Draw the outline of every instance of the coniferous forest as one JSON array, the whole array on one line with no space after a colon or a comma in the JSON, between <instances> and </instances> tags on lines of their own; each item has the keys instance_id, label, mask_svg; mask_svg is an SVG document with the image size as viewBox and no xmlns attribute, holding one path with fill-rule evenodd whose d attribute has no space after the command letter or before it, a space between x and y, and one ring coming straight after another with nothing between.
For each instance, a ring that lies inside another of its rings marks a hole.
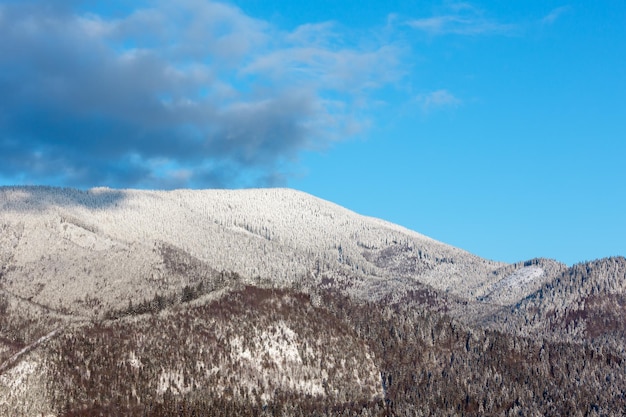
<instances>
[{"instance_id":1,"label":"coniferous forest","mask_svg":"<svg viewBox=\"0 0 626 417\"><path fill-rule=\"evenodd\" d=\"M617 416L626 415L626 258L614 257L569 266L541 258L507 264L489 261L386 222L357 215L338 206L291 190L154 192L0 187L0 415L110 416L525 416L532 415Z\"/></svg>"}]
</instances>

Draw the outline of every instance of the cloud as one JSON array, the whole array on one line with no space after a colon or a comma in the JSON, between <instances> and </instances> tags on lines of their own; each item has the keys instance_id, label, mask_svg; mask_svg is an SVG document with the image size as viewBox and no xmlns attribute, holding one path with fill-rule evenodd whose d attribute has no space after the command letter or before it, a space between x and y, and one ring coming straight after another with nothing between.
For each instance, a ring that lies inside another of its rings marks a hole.
<instances>
[{"instance_id":1,"label":"cloud","mask_svg":"<svg viewBox=\"0 0 626 417\"><path fill-rule=\"evenodd\" d=\"M0 177L22 182L86 186L100 185L155 188L272 185L288 176L289 166L303 150L322 149L366 124L358 104L362 97L400 78L398 49L386 44L363 46L346 42L335 24L304 25L289 32L247 15L234 6L211 1L183 0L178 2L156 1L147 6L111 16L94 10L78 11L76 2L6 2L0 6Z\"/></svg>"},{"instance_id":2,"label":"cloud","mask_svg":"<svg viewBox=\"0 0 626 417\"><path fill-rule=\"evenodd\" d=\"M438 36L451 34L458 35L466 35L471 36L493 34L509 34L516 30L516 25L501 23L495 20L485 17L484 12L468 3L453 3L447 7L448 13L444 13L429 17L410 20L405 23L412 28L422 31L431 36Z\"/></svg>"},{"instance_id":3,"label":"cloud","mask_svg":"<svg viewBox=\"0 0 626 417\"><path fill-rule=\"evenodd\" d=\"M421 94L416 97L417 102L425 113L428 113L435 110L446 108L453 108L461 105L462 101L445 89L441 89L425 94Z\"/></svg>"},{"instance_id":4,"label":"cloud","mask_svg":"<svg viewBox=\"0 0 626 417\"><path fill-rule=\"evenodd\" d=\"M553 24L556 20L560 18L563 14L569 11L570 11L571 7L569 6L563 6L554 9L549 13L541 19L541 23L545 25Z\"/></svg>"}]
</instances>

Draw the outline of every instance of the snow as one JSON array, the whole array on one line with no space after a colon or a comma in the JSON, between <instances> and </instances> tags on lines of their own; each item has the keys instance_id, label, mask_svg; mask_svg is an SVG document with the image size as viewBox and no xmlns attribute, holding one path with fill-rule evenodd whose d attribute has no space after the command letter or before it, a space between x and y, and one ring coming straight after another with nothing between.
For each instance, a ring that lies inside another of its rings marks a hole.
<instances>
[{"instance_id":1,"label":"snow","mask_svg":"<svg viewBox=\"0 0 626 417\"><path fill-rule=\"evenodd\" d=\"M186 385L182 370L167 370L163 369L159 377L159 381L157 387L157 394L162 395L169 389L173 394L178 395L182 395L191 392L193 384Z\"/></svg>"},{"instance_id":2,"label":"snow","mask_svg":"<svg viewBox=\"0 0 626 417\"><path fill-rule=\"evenodd\" d=\"M543 276L544 274L544 270L537 266L527 266L529 267L524 267L517 270L510 275L506 277L495 285L494 290L508 288L518 288L526 285Z\"/></svg>"},{"instance_id":3,"label":"snow","mask_svg":"<svg viewBox=\"0 0 626 417\"><path fill-rule=\"evenodd\" d=\"M9 387L11 391L15 391L22 387L28 376L34 374L37 369L39 365L36 362L27 360L22 360L11 369L5 374L0 375L0 385L5 385Z\"/></svg>"},{"instance_id":4,"label":"snow","mask_svg":"<svg viewBox=\"0 0 626 417\"><path fill-rule=\"evenodd\" d=\"M493 302L504 305L516 302L521 298L539 288L546 276L544 269L535 265L529 266L521 267L494 284L485 299L485 301Z\"/></svg>"},{"instance_id":5,"label":"snow","mask_svg":"<svg viewBox=\"0 0 626 417\"><path fill-rule=\"evenodd\" d=\"M77 316L94 312L86 300L102 302L104 308L127 308L129 297L151 297L171 279L158 248L164 243L182 250L218 271L235 271L247 280L258 276L276 285L287 284L313 274L357 277L358 291L367 296L370 282L383 283L394 278L394 274L368 260L364 253L383 250L391 244L430 254L434 258L456 259L455 269L467 264L467 271L485 273L498 266L393 224L359 215L336 205L297 191L281 189L248 190L150 191L95 189L87 191L42 187L0 187L0 259L6 268L3 283L13 294L44 306L69 308ZM379 378L373 358L359 364L322 355L320 346L304 345L295 328L282 320L249 334L229 338L231 359L242 365L240 378L244 387L255 388L267 399L275 392L269 386L278 382L283 389L315 396L327 393L324 383L331 373L339 372L341 378L355 379L379 391ZM162 369L155 384L156 393L185 393L192 389L194 380L185 380L181 367L169 364ZM20 362L4 374L12 383L32 386L36 377L32 363L21 357ZM130 352L121 360L135 369L143 368L139 352ZM222 363L193 363L208 375L223 371ZM449 265L436 270L437 275L444 275ZM360 373L352 374L357 364ZM460 282L465 278L455 273ZM342 255L338 263L339 247Z\"/></svg>"},{"instance_id":6,"label":"snow","mask_svg":"<svg viewBox=\"0 0 626 417\"><path fill-rule=\"evenodd\" d=\"M53 256L61 262L76 264L80 261L68 253L89 252L90 264L96 256L102 259L99 265L111 265L110 277L122 275L114 270L122 262L116 254L132 252L128 264L138 281L130 286L139 285L143 276L159 276L158 261L150 253L158 241L171 244L208 263L217 270L235 271L244 277L259 277L279 284L292 282L314 271L333 275L343 270L355 276L392 279L397 272L392 273L368 260L364 252L378 252L392 245L407 249L407 255L398 261L408 263L416 262L408 257L419 252L428 256L429 267L422 270L419 280L435 287L465 295L474 288L490 284L485 277L502 264L487 261L404 228L381 220L359 215L337 205L295 190L281 189L152 191L96 189L87 191L42 187L0 187L0 223L14 228L24 225L23 237L13 253L15 264L33 263L34 270L41 269L36 265L41 256ZM455 261L439 265L436 260L446 258Z\"/></svg>"},{"instance_id":7,"label":"snow","mask_svg":"<svg viewBox=\"0 0 626 417\"><path fill-rule=\"evenodd\" d=\"M132 350L129 354L128 362L130 366L136 369L139 369L143 367L143 365L140 360L136 355L137 354L133 351Z\"/></svg>"},{"instance_id":8,"label":"snow","mask_svg":"<svg viewBox=\"0 0 626 417\"><path fill-rule=\"evenodd\" d=\"M298 349L301 344L295 332L283 321L279 321L265 329L256 331L255 335L235 336L230 340L231 352L235 363L242 362L251 375L291 375L295 377L281 381L290 390L316 396L325 395L322 375L311 376L307 378L303 377L315 370L311 367L303 365L303 360ZM282 379L274 377L273 380ZM249 385L253 385L250 380Z\"/></svg>"}]
</instances>

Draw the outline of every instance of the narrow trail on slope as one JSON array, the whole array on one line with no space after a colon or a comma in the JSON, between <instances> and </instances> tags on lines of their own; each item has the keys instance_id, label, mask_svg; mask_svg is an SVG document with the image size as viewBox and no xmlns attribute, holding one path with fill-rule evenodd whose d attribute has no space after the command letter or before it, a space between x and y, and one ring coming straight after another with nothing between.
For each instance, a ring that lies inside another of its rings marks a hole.
<instances>
[{"instance_id":1,"label":"narrow trail on slope","mask_svg":"<svg viewBox=\"0 0 626 417\"><path fill-rule=\"evenodd\" d=\"M61 332L65 328L64 327L59 327L47 334L41 337L34 342L27 346L23 348L19 351L10 357L3 363L0 366L0 375L1 375L12 366L16 364L19 359L24 355L30 352L38 346L54 337Z\"/></svg>"}]
</instances>

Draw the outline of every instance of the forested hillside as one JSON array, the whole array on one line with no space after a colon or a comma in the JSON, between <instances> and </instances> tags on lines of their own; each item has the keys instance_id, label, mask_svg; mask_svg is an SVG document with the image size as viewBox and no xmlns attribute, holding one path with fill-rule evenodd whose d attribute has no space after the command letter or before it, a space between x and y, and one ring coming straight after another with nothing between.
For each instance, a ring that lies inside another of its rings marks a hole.
<instances>
[{"instance_id":1,"label":"forested hillside","mask_svg":"<svg viewBox=\"0 0 626 417\"><path fill-rule=\"evenodd\" d=\"M85 191L39 187L4 187L0 189L0 415L154 415L217 416L221 415L498 416L540 415L619 416L626 410L626 297L626 258L616 257L570 266L540 258L508 265L487 260L384 221L362 216L303 193L284 189L230 191L218 190L164 192L99 189Z\"/></svg>"},{"instance_id":2,"label":"forested hillside","mask_svg":"<svg viewBox=\"0 0 626 417\"><path fill-rule=\"evenodd\" d=\"M550 337L554 339L579 343L590 342L598 346L610 345L622 351L626 346L626 262L625 257L614 257L575 265L559 274L535 292L526 297L514 306L499 312L487 320L493 327L516 332L524 335Z\"/></svg>"}]
</instances>

